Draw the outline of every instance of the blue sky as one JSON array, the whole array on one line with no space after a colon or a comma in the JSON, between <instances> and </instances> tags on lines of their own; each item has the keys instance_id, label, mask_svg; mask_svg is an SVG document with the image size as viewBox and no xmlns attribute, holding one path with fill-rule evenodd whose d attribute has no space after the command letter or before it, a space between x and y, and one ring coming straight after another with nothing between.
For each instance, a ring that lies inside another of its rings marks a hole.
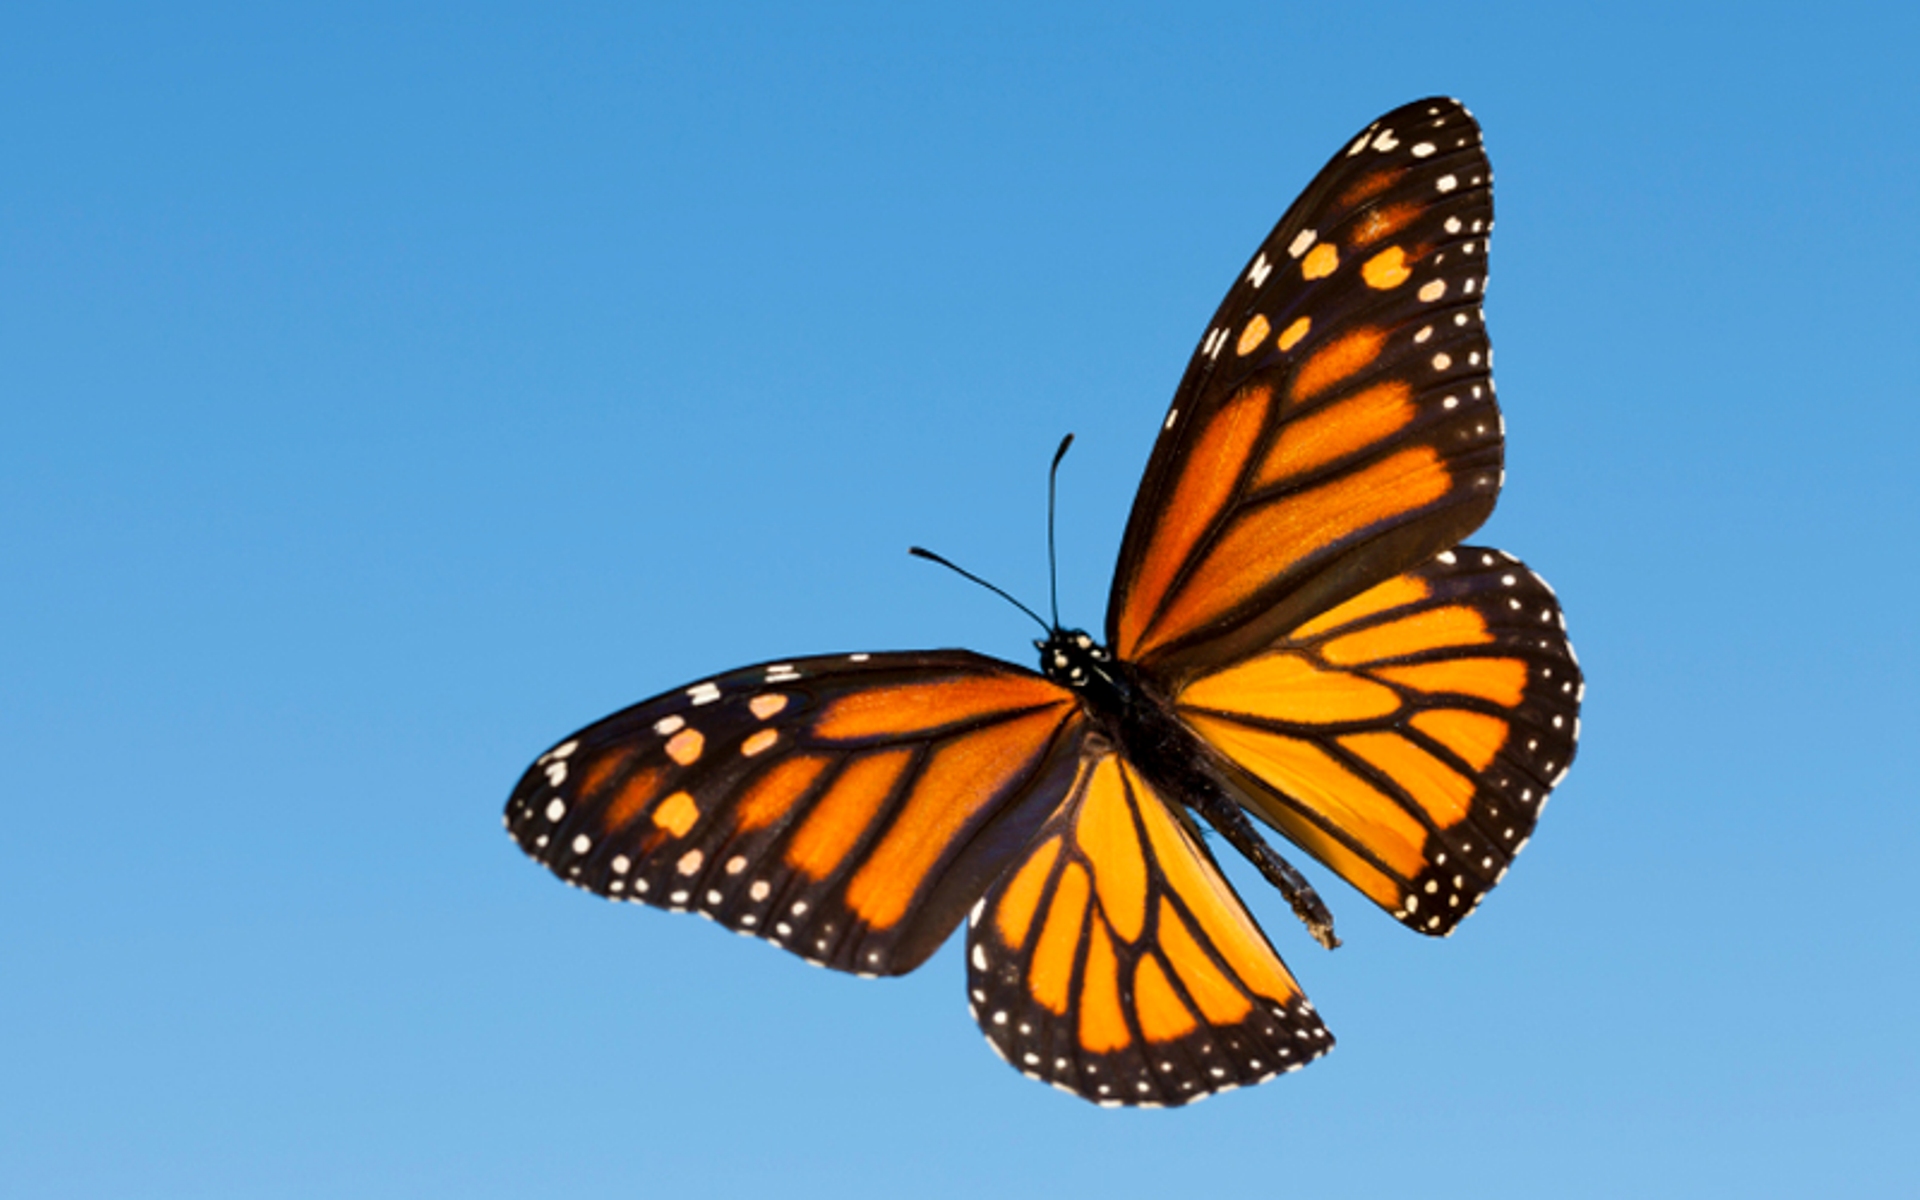
<instances>
[{"instance_id":1,"label":"blue sky","mask_svg":"<svg viewBox=\"0 0 1920 1200\"><path fill-rule=\"evenodd\" d=\"M1292 4L1288 5L10 5L0 26L0 751L10 764L0 884L0 1192L38 1196L994 1195L1880 1196L1920 1191L1920 954L1910 915L1920 842L1916 316L1920 19L1897 5ZM1557 585L1589 680L1582 755L1510 880L1451 941L1425 942L1319 872L1348 945L1326 955L1245 871L1236 877L1342 1043L1302 1075L1174 1113L1103 1112L1021 1080L990 1055L966 1014L956 945L903 981L835 977L691 919L609 905L557 886L499 832L499 808L526 761L575 725L731 665L805 652L963 645L1027 661L1030 627L1007 607L903 552L925 543L1041 603L1046 458L1064 431L1080 437L1061 477L1062 612L1096 627L1121 526L1156 424L1207 316L1251 249L1342 138L1396 104L1435 92L1462 96L1482 120L1499 181L1488 315L1509 435L1507 491L1480 539L1517 552Z\"/></svg>"}]
</instances>

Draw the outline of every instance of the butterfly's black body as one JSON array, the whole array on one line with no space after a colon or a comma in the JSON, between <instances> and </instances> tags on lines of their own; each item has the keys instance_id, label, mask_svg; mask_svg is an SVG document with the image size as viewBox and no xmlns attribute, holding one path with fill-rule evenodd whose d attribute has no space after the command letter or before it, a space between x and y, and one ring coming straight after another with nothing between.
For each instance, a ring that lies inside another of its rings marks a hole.
<instances>
[{"instance_id":1,"label":"butterfly's black body","mask_svg":"<svg viewBox=\"0 0 1920 1200\"><path fill-rule=\"evenodd\" d=\"M1098 729L1158 788L1204 818L1279 889L1317 941L1330 949L1339 945L1328 908L1304 877L1263 839L1246 815L1246 809L1210 762L1213 754L1176 715L1139 667L1116 658L1084 631L1055 627L1047 639L1034 643L1040 652L1042 671L1050 680L1073 691Z\"/></svg>"}]
</instances>

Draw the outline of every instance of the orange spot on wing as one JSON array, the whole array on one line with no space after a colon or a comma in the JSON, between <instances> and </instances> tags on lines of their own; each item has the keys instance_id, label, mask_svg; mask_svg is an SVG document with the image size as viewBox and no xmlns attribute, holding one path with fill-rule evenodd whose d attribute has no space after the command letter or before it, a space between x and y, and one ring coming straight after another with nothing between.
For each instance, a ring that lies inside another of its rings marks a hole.
<instances>
[{"instance_id":1,"label":"orange spot on wing","mask_svg":"<svg viewBox=\"0 0 1920 1200\"><path fill-rule=\"evenodd\" d=\"M1276 344L1279 350L1283 352L1289 351L1305 337L1311 328L1311 317L1301 316L1289 324L1279 337Z\"/></svg>"},{"instance_id":2,"label":"orange spot on wing","mask_svg":"<svg viewBox=\"0 0 1920 1200\"><path fill-rule=\"evenodd\" d=\"M1517 706L1523 698L1527 679L1527 667L1524 661L1513 659L1472 657L1406 666L1381 667L1372 672L1378 677L1431 693L1449 693L1475 696L1511 708Z\"/></svg>"},{"instance_id":3,"label":"orange spot on wing","mask_svg":"<svg viewBox=\"0 0 1920 1200\"><path fill-rule=\"evenodd\" d=\"M689 792L681 791L667 797L652 814L652 823L660 829L669 832L675 837L684 837L700 818L700 809Z\"/></svg>"},{"instance_id":4,"label":"orange spot on wing","mask_svg":"<svg viewBox=\"0 0 1920 1200\"><path fill-rule=\"evenodd\" d=\"M754 697L749 704L750 711L758 718L764 720L776 715L787 707L789 699L786 695L777 693L766 693Z\"/></svg>"},{"instance_id":5,"label":"orange spot on wing","mask_svg":"<svg viewBox=\"0 0 1920 1200\"><path fill-rule=\"evenodd\" d=\"M1205 1019L1213 1025L1234 1025L1245 1019L1252 1006L1245 994L1221 971L1167 899L1162 896L1157 921L1157 939L1170 964Z\"/></svg>"},{"instance_id":6,"label":"orange spot on wing","mask_svg":"<svg viewBox=\"0 0 1920 1200\"><path fill-rule=\"evenodd\" d=\"M1408 879L1424 867L1425 827L1388 796L1315 745L1303 740L1250 729L1217 719L1193 716L1190 723L1236 764L1362 844L1389 869ZM1315 824L1296 818L1281 822L1288 835L1326 861L1368 895L1384 905L1397 904L1399 886L1336 840L1329 839Z\"/></svg>"},{"instance_id":7,"label":"orange spot on wing","mask_svg":"<svg viewBox=\"0 0 1920 1200\"><path fill-rule=\"evenodd\" d=\"M744 833L764 828L783 818L820 776L830 760L816 756L794 756L775 763L744 792L735 807L735 826Z\"/></svg>"},{"instance_id":8,"label":"orange spot on wing","mask_svg":"<svg viewBox=\"0 0 1920 1200\"><path fill-rule=\"evenodd\" d=\"M1408 514L1446 495L1453 485L1449 471L1430 447L1419 445L1323 485L1266 504L1241 517L1217 541L1171 599L1144 650L1202 626L1246 602L1300 560L1376 524Z\"/></svg>"},{"instance_id":9,"label":"orange spot on wing","mask_svg":"<svg viewBox=\"0 0 1920 1200\"><path fill-rule=\"evenodd\" d=\"M1076 957L1087 915L1089 888L1087 874L1079 864L1070 862L1062 871L1045 923L1035 947L1028 971L1028 988L1035 1001L1056 1015L1064 1014L1067 1009Z\"/></svg>"},{"instance_id":10,"label":"orange spot on wing","mask_svg":"<svg viewBox=\"0 0 1920 1200\"><path fill-rule=\"evenodd\" d=\"M1359 372L1377 359L1387 340L1387 331L1374 327L1363 327L1327 342L1303 362L1293 377L1289 394L1292 401L1303 401L1323 393L1337 383Z\"/></svg>"},{"instance_id":11,"label":"orange spot on wing","mask_svg":"<svg viewBox=\"0 0 1920 1200\"><path fill-rule=\"evenodd\" d=\"M602 820L604 831L612 832L630 823L655 795L663 772L656 768L638 771L624 782L605 808Z\"/></svg>"},{"instance_id":12,"label":"orange spot on wing","mask_svg":"<svg viewBox=\"0 0 1920 1200\"><path fill-rule=\"evenodd\" d=\"M1362 277L1368 286L1376 290L1389 290L1406 282L1411 276L1412 272L1406 264L1407 258L1404 248L1392 245L1369 258L1362 268Z\"/></svg>"},{"instance_id":13,"label":"orange spot on wing","mask_svg":"<svg viewBox=\"0 0 1920 1200\"><path fill-rule=\"evenodd\" d=\"M1059 837L1051 837L1032 853L1002 893L997 905L995 923L1005 944L1016 952L1023 948L1046 883L1061 846Z\"/></svg>"},{"instance_id":14,"label":"orange spot on wing","mask_svg":"<svg viewBox=\"0 0 1920 1200\"><path fill-rule=\"evenodd\" d=\"M773 746L778 741L779 733L775 729L763 729L746 738L741 746L741 753L748 757L756 756Z\"/></svg>"},{"instance_id":15,"label":"orange spot on wing","mask_svg":"<svg viewBox=\"0 0 1920 1200\"><path fill-rule=\"evenodd\" d=\"M1340 196L1338 202L1342 207L1353 207L1389 189L1405 172L1405 168L1394 168L1376 172L1360 179Z\"/></svg>"},{"instance_id":16,"label":"orange spot on wing","mask_svg":"<svg viewBox=\"0 0 1920 1200\"><path fill-rule=\"evenodd\" d=\"M1144 1037L1151 1042L1163 1042L1175 1040L1193 1031L1198 1026L1193 1015L1177 995L1154 957L1148 954L1142 957L1136 969L1134 994L1135 1010Z\"/></svg>"},{"instance_id":17,"label":"orange spot on wing","mask_svg":"<svg viewBox=\"0 0 1920 1200\"><path fill-rule=\"evenodd\" d=\"M1185 459L1186 469L1177 482L1121 606L1116 653L1131 658L1132 650L1185 559L1230 496L1241 470L1263 429L1272 394L1269 387L1247 388L1228 401L1200 432Z\"/></svg>"},{"instance_id":18,"label":"orange spot on wing","mask_svg":"<svg viewBox=\"0 0 1920 1200\"><path fill-rule=\"evenodd\" d=\"M1466 817L1476 786L1473 780L1457 772L1433 755L1396 733L1382 732L1349 735L1340 739L1340 743L1388 775L1441 827L1451 827Z\"/></svg>"},{"instance_id":19,"label":"orange spot on wing","mask_svg":"<svg viewBox=\"0 0 1920 1200\"><path fill-rule=\"evenodd\" d=\"M1256 315L1247 324L1236 344L1237 355L1245 356L1258 347L1270 331L1270 324L1264 315Z\"/></svg>"},{"instance_id":20,"label":"orange spot on wing","mask_svg":"<svg viewBox=\"0 0 1920 1200\"><path fill-rule=\"evenodd\" d=\"M1253 716L1278 721L1315 724L1380 718L1394 713L1402 706L1398 694L1388 687L1348 672L1321 670L1301 654L1265 654L1193 682L1178 695L1178 704Z\"/></svg>"},{"instance_id":21,"label":"orange spot on wing","mask_svg":"<svg viewBox=\"0 0 1920 1200\"><path fill-rule=\"evenodd\" d=\"M1118 761L1109 755L1098 762L1082 800L1075 826L1076 843L1091 865L1102 912L1122 941L1137 941L1143 929L1146 910L1147 882L1146 864L1125 793Z\"/></svg>"},{"instance_id":22,"label":"orange spot on wing","mask_svg":"<svg viewBox=\"0 0 1920 1200\"><path fill-rule=\"evenodd\" d=\"M1309 639L1397 607L1419 602L1429 596L1430 590L1425 581L1414 575L1401 575L1367 590L1297 628L1289 636L1295 640Z\"/></svg>"},{"instance_id":23,"label":"orange spot on wing","mask_svg":"<svg viewBox=\"0 0 1920 1200\"><path fill-rule=\"evenodd\" d=\"M996 714L1064 702L1069 693L1040 677L1009 674L986 677L964 677L932 683L900 685L863 690L837 700L828 707L812 730L816 737L841 740L883 736L904 737Z\"/></svg>"},{"instance_id":24,"label":"orange spot on wing","mask_svg":"<svg viewBox=\"0 0 1920 1200\"><path fill-rule=\"evenodd\" d=\"M1450 606L1417 613L1329 640L1320 650L1326 661L1335 665L1358 665L1441 648L1486 644L1494 641L1482 617L1472 609L1460 606Z\"/></svg>"},{"instance_id":25,"label":"orange spot on wing","mask_svg":"<svg viewBox=\"0 0 1920 1200\"><path fill-rule=\"evenodd\" d=\"M859 756L848 762L804 820L785 851L786 862L812 879L822 879L836 869L867 831L913 757L912 751L901 749Z\"/></svg>"},{"instance_id":26,"label":"orange spot on wing","mask_svg":"<svg viewBox=\"0 0 1920 1200\"><path fill-rule=\"evenodd\" d=\"M897 818L850 883L846 895L848 906L876 929L890 928L905 914L925 878L977 813L1003 799L1002 793L1033 767L1065 718L1065 706L1056 702L1051 708L978 730L940 749L930 759ZM1046 685L1057 697L1059 689Z\"/></svg>"},{"instance_id":27,"label":"orange spot on wing","mask_svg":"<svg viewBox=\"0 0 1920 1200\"><path fill-rule=\"evenodd\" d=\"M704 737L698 730L687 728L675 734L666 744L666 752L673 761L682 766L690 765L699 759L704 747Z\"/></svg>"},{"instance_id":28,"label":"orange spot on wing","mask_svg":"<svg viewBox=\"0 0 1920 1200\"><path fill-rule=\"evenodd\" d=\"M1254 479L1257 487L1305 474L1362 449L1376 446L1412 421L1415 414L1411 389L1404 381L1392 380L1363 390L1325 408L1289 422L1262 463Z\"/></svg>"},{"instance_id":29,"label":"orange spot on wing","mask_svg":"<svg viewBox=\"0 0 1920 1200\"><path fill-rule=\"evenodd\" d=\"M1379 207L1370 211L1356 223L1348 237L1349 245L1357 249L1390 236L1406 227L1424 211L1421 205L1413 203L1398 203ZM1420 255L1416 252L1412 257L1417 259Z\"/></svg>"},{"instance_id":30,"label":"orange spot on wing","mask_svg":"<svg viewBox=\"0 0 1920 1200\"><path fill-rule=\"evenodd\" d=\"M1497 755L1509 736L1509 725L1501 719L1484 714L1454 709L1437 709L1419 713L1410 722L1413 728L1433 738L1458 755L1476 771L1485 771Z\"/></svg>"},{"instance_id":31,"label":"orange spot on wing","mask_svg":"<svg viewBox=\"0 0 1920 1200\"><path fill-rule=\"evenodd\" d=\"M1305 280L1315 280L1331 275L1338 267L1338 251L1331 242L1322 242L1309 251L1302 261L1302 275Z\"/></svg>"},{"instance_id":32,"label":"orange spot on wing","mask_svg":"<svg viewBox=\"0 0 1920 1200\"><path fill-rule=\"evenodd\" d=\"M1105 926L1100 922L1094 922L1090 938L1080 1003L1078 1039L1082 1048L1090 1053L1102 1054L1126 1048L1132 1040L1120 996L1117 958Z\"/></svg>"},{"instance_id":33,"label":"orange spot on wing","mask_svg":"<svg viewBox=\"0 0 1920 1200\"><path fill-rule=\"evenodd\" d=\"M1208 862L1158 797L1138 806L1153 854L1167 885L1196 920L1207 938L1253 991L1278 1001L1299 993L1299 988L1226 882ZM1130 771L1128 776L1137 794L1146 791L1145 783Z\"/></svg>"}]
</instances>

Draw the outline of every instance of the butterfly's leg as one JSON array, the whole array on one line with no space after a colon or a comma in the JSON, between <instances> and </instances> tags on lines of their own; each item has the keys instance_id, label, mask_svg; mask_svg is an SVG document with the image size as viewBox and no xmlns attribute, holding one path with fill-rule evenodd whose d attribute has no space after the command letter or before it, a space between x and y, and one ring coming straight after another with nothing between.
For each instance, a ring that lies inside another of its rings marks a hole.
<instances>
[{"instance_id":1,"label":"butterfly's leg","mask_svg":"<svg viewBox=\"0 0 1920 1200\"><path fill-rule=\"evenodd\" d=\"M1263 876L1279 890L1317 942L1329 949L1339 946L1340 942L1334 931L1331 913L1308 881L1260 836L1242 808L1223 794L1207 789L1189 795L1189 803L1231 844L1260 870Z\"/></svg>"}]
</instances>

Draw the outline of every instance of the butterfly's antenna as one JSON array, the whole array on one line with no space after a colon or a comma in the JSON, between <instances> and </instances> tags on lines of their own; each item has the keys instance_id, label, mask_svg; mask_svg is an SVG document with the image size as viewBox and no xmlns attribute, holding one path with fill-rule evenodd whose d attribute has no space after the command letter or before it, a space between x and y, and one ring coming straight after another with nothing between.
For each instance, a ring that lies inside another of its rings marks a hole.
<instances>
[{"instance_id":1,"label":"butterfly's antenna","mask_svg":"<svg viewBox=\"0 0 1920 1200\"><path fill-rule=\"evenodd\" d=\"M929 560L944 566L1002 597L1038 623L1051 634L1052 628L1032 610L1005 591L955 564L942 556L917 546L912 546L908 551L912 555Z\"/></svg>"},{"instance_id":2,"label":"butterfly's antenna","mask_svg":"<svg viewBox=\"0 0 1920 1200\"><path fill-rule=\"evenodd\" d=\"M1073 440L1073 433L1068 433L1061 442L1053 458L1049 473L1048 536L1050 594L1053 628L1058 629L1060 625L1058 611L1056 555L1055 550L1055 507L1056 485L1058 468Z\"/></svg>"}]
</instances>

